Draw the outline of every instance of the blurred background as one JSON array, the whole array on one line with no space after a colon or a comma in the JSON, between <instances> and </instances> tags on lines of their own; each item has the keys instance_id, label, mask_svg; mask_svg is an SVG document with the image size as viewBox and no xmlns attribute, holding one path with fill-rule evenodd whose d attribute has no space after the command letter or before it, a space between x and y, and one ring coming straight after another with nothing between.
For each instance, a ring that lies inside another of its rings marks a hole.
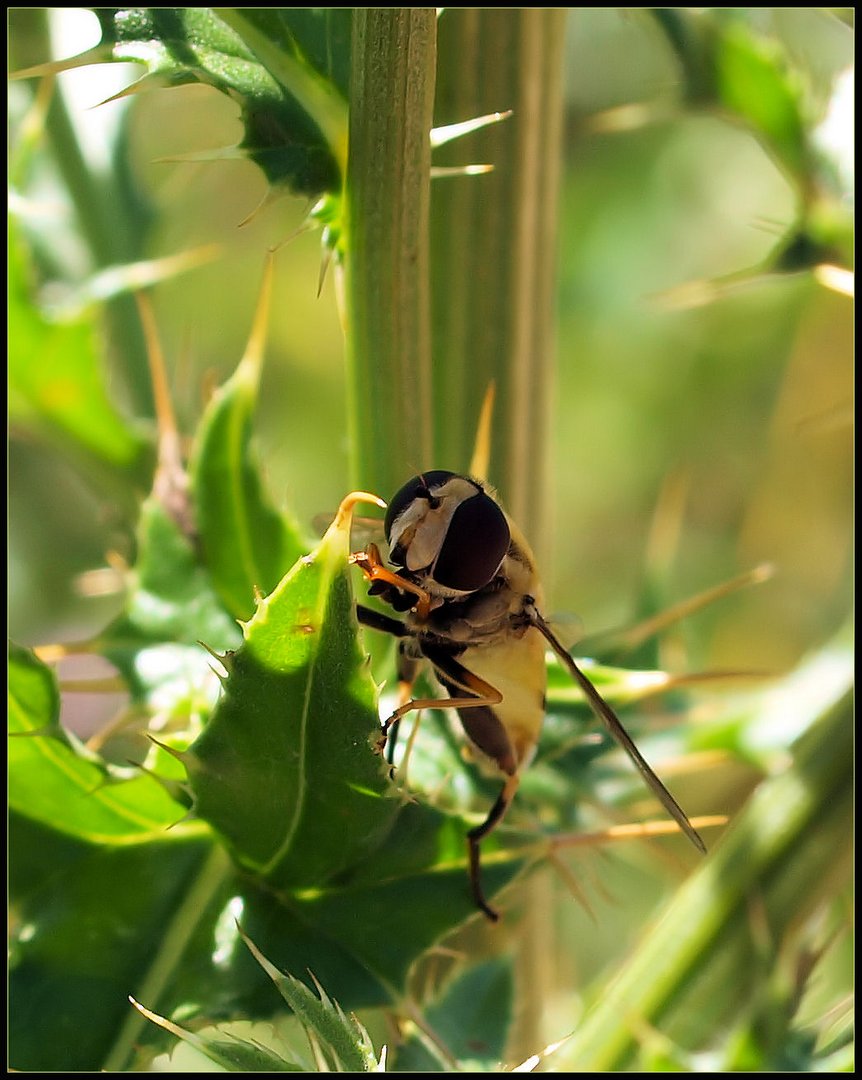
<instances>
[{"instance_id":1,"label":"blurred background","mask_svg":"<svg viewBox=\"0 0 862 1080\"><path fill-rule=\"evenodd\" d=\"M681 664L784 670L836 630L848 613L851 587L852 302L803 273L759 274L795 214L797 197L787 177L747 130L717 115L680 105L680 71L666 39L643 11L574 9L568 18L565 139L559 248L558 392L555 396L552 565L545 568L550 607L593 633L633 618L645 588L676 600L768 560L776 568L773 579L691 617L681 630ZM318 297L319 236L299 230L309 206L289 196L263 206L266 184L254 165L239 159L175 160L232 146L241 137L236 108L222 95L196 84L103 103L141 73L133 65L102 65L60 74L57 80L86 154L110 170L107 147L121 146L139 215L139 257L157 257L216 243L217 259L156 286L153 298L181 421L189 432L210 387L233 371L247 338L267 248L281 243L257 435L273 498L306 524L336 505L348 481L342 348L331 274ZM111 600L79 596L77 575L105 564L105 511L76 475L13 427L10 464L10 631L27 644L87 636L104 622ZM826 9L749 9L750 17L784 45L826 112L837 74L852 64L852 34ZM94 272L48 153L37 147L30 225L42 238L55 293ZM141 387L141 341L112 342L111 391L119 405L146 424L149 404ZM86 12L52 11L54 56L69 56L87 47L96 32ZM40 9L10 10L13 66L35 62L41 35L30 30ZM11 85L12 140L32 87ZM852 111L834 126L846 162L852 162ZM733 280L703 289L686 287L727 276Z\"/></svg>"}]
</instances>

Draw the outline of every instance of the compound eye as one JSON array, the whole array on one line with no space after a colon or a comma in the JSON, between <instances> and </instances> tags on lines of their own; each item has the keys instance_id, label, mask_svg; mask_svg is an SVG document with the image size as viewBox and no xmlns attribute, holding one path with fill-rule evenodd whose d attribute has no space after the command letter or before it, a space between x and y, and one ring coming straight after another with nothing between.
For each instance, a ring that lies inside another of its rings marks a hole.
<instances>
[{"instance_id":1,"label":"compound eye","mask_svg":"<svg viewBox=\"0 0 862 1080\"><path fill-rule=\"evenodd\" d=\"M455 509L433 571L434 580L442 586L464 592L472 592L484 587L493 579L510 545L510 530L504 514L495 501L485 493L481 492L473 497L465 500Z\"/></svg>"},{"instance_id":2,"label":"compound eye","mask_svg":"<svg viewBox=\"0 0 862 1080\"><path fill-rule=\"evenodd\" d=\"M388 505L384 520L384 529L387 542L390 541L392 527L397 518L414 502L418 499L425 499L434 509L436 501L431 492L440 486L457 474L443 470L433 470L413 477L393 496Z\"/></svg>"}]
</instances>

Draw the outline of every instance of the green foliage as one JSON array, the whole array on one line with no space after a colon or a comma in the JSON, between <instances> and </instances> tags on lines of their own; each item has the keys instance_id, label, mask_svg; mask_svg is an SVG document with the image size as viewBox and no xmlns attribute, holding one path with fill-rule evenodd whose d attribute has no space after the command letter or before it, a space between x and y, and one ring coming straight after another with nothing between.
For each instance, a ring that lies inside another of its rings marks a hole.
<instances>
[{"instance_id":1,"label":"green foliage","mask_svg":"<svg viewBox=\"0 0 862 1080\"><path fill-rule=\"evenodd\" d=\"M275 1039L272 1047L241 1037L234 1031L216 1029L199 1033L188 1031L133 1001L139 1012L164 1030L176 1036L226 1072L314 1071L315 1062L320 1070L359 1072L376 1070L377 1064L368 1034L355 1017L348 1018L316 983L317 995L297 979L279 972L248 939L243 939L263 970L267 973L305 1030L313 1054L310 1058Z\"/></svg>"},{"instance_id":2,"label":"green foliage","mask_svg":"<svg viewBox=\"0 0 862 1080\"><path fill-rule=\"evenodd\" d=\"M793 1038L801 1050L802 1033L789 1034L795 1009L783 1002L758 1000L761 980L780 959L776 942L793 938L801 924L818 910L833 874L839 871L853 797L852 760L852 712L848 670L833 688L818 688L826 697L825 709L794 746L792 767L762 783L708 862L681 888L661 923L644 939L617 980L564 1051L565 1060L607 1072L626 1067L633 1059L636 1039L617 1021L620 1013L638 1015L684 1045L703 1044L719 1015L742 1014L751 1025L751 1035L762 1040L755 1058L762 1067L778 1069L792 1052L788 1039ZM727 971L728 956L751 955L750 967ZM690 1007L708 995L708 1014ZM809 682L818 667L813 663L799 678ZM758 934L758 922L770 930L768 938ZM809 1043L805 1057L811 1068L813 1046ZM806 718L811 701L801 697ZM771 1025L769 1045L762 1041Z\"/></svg>"},{"instance_id":3,"label":"green foliage","mask_svg":"<svg viewBox=\"0 0 862 1080\"><path fill-rule=\"evenodd\" d=\"M16 328L9 347L9 421L13 431L27 432L49 443L97 481L112 483L119 492L144 485L152 465L150 446L143 434L121 415L107 394L99 349L96 311L90 310L73 319L52 319L32 303L33 272L20 229L12 218L9 230L9 319Z\"/></svg>"},{"instance_id":4,"label":"green foliage","mask_svg":"<svg viewBox=\"0 0 862 1080\"><path fill-rule=\"evenodd\" d=\"M207 658L200 646L201 640L214 649L233 648L239 641L238 628L220 603L206 569L202 566L194 544L158 499L151 495L141 506L137 535L137 562L129 584L124 612L99 636L99 649L125 675L136 702L154 702L165 688L176 687L175 701L169 704L162 695L162 709L202 697L201 707L208 708L207 689L213 682Z\"/></svg>"},{"instance_id":5,"label":"green foliage","mask_svg":"<svg viewBox=\"0 0 862 1080\"><path fill-rule=\"evenodd\" d=\"M59 725L59 696L53 674L28 651L11 645L9 661L9 698L10 732L15 736L10 743L10 807L44 826L57 829L78 840L92 844L115 844L138 843L158 837L184 813L150 777L140 775L120 780L97 756L88 753Z\"/></svg>"},{"instance_id":6,"label":"green foliage","mask_svg":"<svg viewBox=\"0 0 862 1080\"><path fill-rule=\"evenodd\" d=\"M175 85L197 81L213 86L240 103L245 134L238 148L259 166L273 185L284 185L294 192L316 196L339 188L345 130L346 124L345 76L349 62L349 9L306 11L187 8L105 9L95 9L102 27L102 41L114 59L139 60L147 65L146 84Z\"/></svg>"},{"instance_id":7,"label":"green foliage","mask_svg":"<svg viewBox=\"0 0 862 1080\"><path fill-rule=\"evenodd\" d=\"M511 962L505 958L496 958L476 964L449 981L426 1007L425 1017L429 1027L441 1041L438 1046L415 1035L399 1050L397 1059L399 1072L442 1071L452 1067L452 1061L441 1056L439 1046L445 1046L458 1063L459 1069L472 1072L493 1071L505 1055L506 1042L512 1019L514 984Z\"/></svg>"},{"instance_id":8,"label":"green foliage","mask_svg":"<svg viewBox=\"0 0 862 1080\"><path fill-rule=\"evenodd\" d=\"M262 365L268 277L246 351L206 359L229 375L178 438L162 414L154 440L132 339L108 330L102 297L142 279L140 265L116 267L111 289L73 289L88 305L48 304L56 268L77 265L35 218L36 196L63 177L88 272L173 241L170 188L147 203L115 198L135 125L124 112L102 171L89 164L42 95L11 154L9 424L17 446L40 445L83 477L105 515L87 522L104 551L124 551L123 588L104 617L82 602L85 640L58 650L9 645L10 1065L30 1072L147 1069L181 1040L223 1071L488 1071L536 1065L546 1043L573 1033L554 1061L562 1068L668 1071L820 1071L853 1067L847 1008L852 800L849 635L831 636L848 611L838 586L813 604L790 566L791 611L809 614L804 650L790 644L780 677L739 690L745 671L762 671L774 634L755 625L721 695L717 678L668 675L693 666L635 637L594 641L584 667L690 812L733 814L726 836L704 832L712 855L700 866L676 839L624 846L618 825L652 817L634 769L610 745L558 664L550 663L546 729L510 817L483 845L483 887L505 913L492 933L477 914L469 891L464 833L486 813L499 788L467 766L447 718L432 711L393 779L375 747L385 658L372 672L354 614L346 514L313 544L271 492L275 448L295 461L321 459L311 483L315 513L337 505L348 469L338 456L344 428L323 382L305 399L299 367L290 375L306 428L290 429L275 371ZM88 63L135 61L147 72L112 104L143 90L199 84L239 110L238 145L208 156L251 160L273 193L291 192L346 274L353 476L386 477L420 466L432 437L463 469L489 372L500 377L496 441L522 522L544 541L550 354L562 37L560 12L447 10L437 65L432 11L337 9L96 9L102 41L80 57L29 69L48 77ZM583 583L620 603L629 536L646 533L645 520L615 517L645 498L644 470L687 431L701 515L685 535L699 583L774 554L730 495L732 476L767 473L771 407L824 259L848 267L851 229L840 172L816 137L829 92L814 93L796 53L751 9L649 10L669 48L681 125L704 110L778 164L793 207L777 238L730 278L774 291L727 300L719 271L705 322L679 323L636 364L626 349L656 333L655 324L617 318L619 295L675 284L712 251L683 212L692 176L667 181L684 244L663 269L661 249L675 240L640 212L674 134L665 114L651 133L584 137L585 119L569 104L570 136L580 152L565 191L576 204L560 233L565 265L590 264L597 277L564 278L561 331L572 335L559 371L558 506L567 564L604 570ZM435 73L439 124L517 105L517 114L449 161L494 160L499 176L442 180L476 186L436 195L428 250L429 127ZM124 690L118 717L88 740L93 722L65 663L94 656L109 662ZM817 502L802 526L779 524L811 574L840 562L840 542L819 549L811 537L840 529ZM660 520L641 598L647 619L665 605L675 517ZM842 387L828 362L844 313L830 307L810 350L829 405ZM314 266L273 305L289 322L290 349L307 332L294 310L320 281ZM206 321L224 333L234 284L251 276L225 259L226 293L206 296ZM745 324L776 321L776 348L739 347L727 308ZM285 230L270 224L250 239L254 272ZM842 473L816 436L803 447L837 488ZM174 265L153 260L143 279L170 298ZM542 892L537 866L555 866L575 894ZM59 528L50 557L68 577L74 540ZM28 493L36 507L63 499L54 475ZM783 498L808 508L810 491L795 467ZM606 518L578 502L589 484L615 507ZM61 168L43 172L39 132L43 121ZM609 432L618 434L628 472L605 455ZM624 182L634 184L635 218L616 197ZM585 308L596 311L602 333L583 333ZM701 342L701 367L686 353L688 331ZM721 205L727 218L747 189L744 182ZM45 589L25 578L28 609ZM769 522L779 499L764 480ZM58 624L44 620L36 640L45 643ZM603 369L587 390L590 356ZM716 560L705 538L723 532ZM743 442L750 422L765 442ZM67 653L58 672L42 658ZM305 367L318 371L316 338ZM668 402L656 422L650 397Z\"/></svg>"},{"instance_id":9,"label":"green foliage","mask_svg":"<svg viewBox=\"0 0 862 1080\"><path fill-rule=\"evenodd\" d=\"M376 1062L368 1034L355 1018L349 1019L338 1005L330 1000L318 983L314 994L306 985L290 975L284 975L271 965L252 943L247 941L248 946L311 1037L315 1038L323 1051L323 1057L330 1071L360 1072L373 1070Z\"/></svg>"}]
</instances>

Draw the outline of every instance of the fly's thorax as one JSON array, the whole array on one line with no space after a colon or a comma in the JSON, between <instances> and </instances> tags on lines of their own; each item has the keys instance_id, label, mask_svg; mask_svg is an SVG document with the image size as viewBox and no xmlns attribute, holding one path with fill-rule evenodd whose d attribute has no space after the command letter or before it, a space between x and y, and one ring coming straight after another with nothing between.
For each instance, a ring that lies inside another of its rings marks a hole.
<instances>
[{"instance_id":1,"label":"fly's thorax","mask_svg":"<svg viewBox=\"0 0 862 1080\"><path fill-rule=\"evenodd\" d=\"M486 645L514 633L513 617L520 609L519 598L500 581L494 583L464 598L449 600L432 609L427 621L418 628L420 633L427 633L438 639L461 645Z\"/></svg>"}]
</instances>

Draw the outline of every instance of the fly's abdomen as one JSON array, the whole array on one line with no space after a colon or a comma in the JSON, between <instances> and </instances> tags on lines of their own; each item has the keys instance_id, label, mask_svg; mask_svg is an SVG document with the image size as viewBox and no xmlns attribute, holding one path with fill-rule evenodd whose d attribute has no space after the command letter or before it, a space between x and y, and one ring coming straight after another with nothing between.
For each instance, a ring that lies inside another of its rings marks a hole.
<instances>
[{"instance_id":1,"label":"fly's abdomen","mask_svg":"<svg viewBox=\"0 0 862 1080\"><path fill-rule=\"evenodd\" d=\"M503 699L496 705L458 710L465 733L473 745L508 776L518 771L531 760L544 721L546 677L544 647L541 637L532 629L519 638L508 638L491 646L468 649L458 658L469 670L501 693Z\"/></svg>"}]
</instances>

